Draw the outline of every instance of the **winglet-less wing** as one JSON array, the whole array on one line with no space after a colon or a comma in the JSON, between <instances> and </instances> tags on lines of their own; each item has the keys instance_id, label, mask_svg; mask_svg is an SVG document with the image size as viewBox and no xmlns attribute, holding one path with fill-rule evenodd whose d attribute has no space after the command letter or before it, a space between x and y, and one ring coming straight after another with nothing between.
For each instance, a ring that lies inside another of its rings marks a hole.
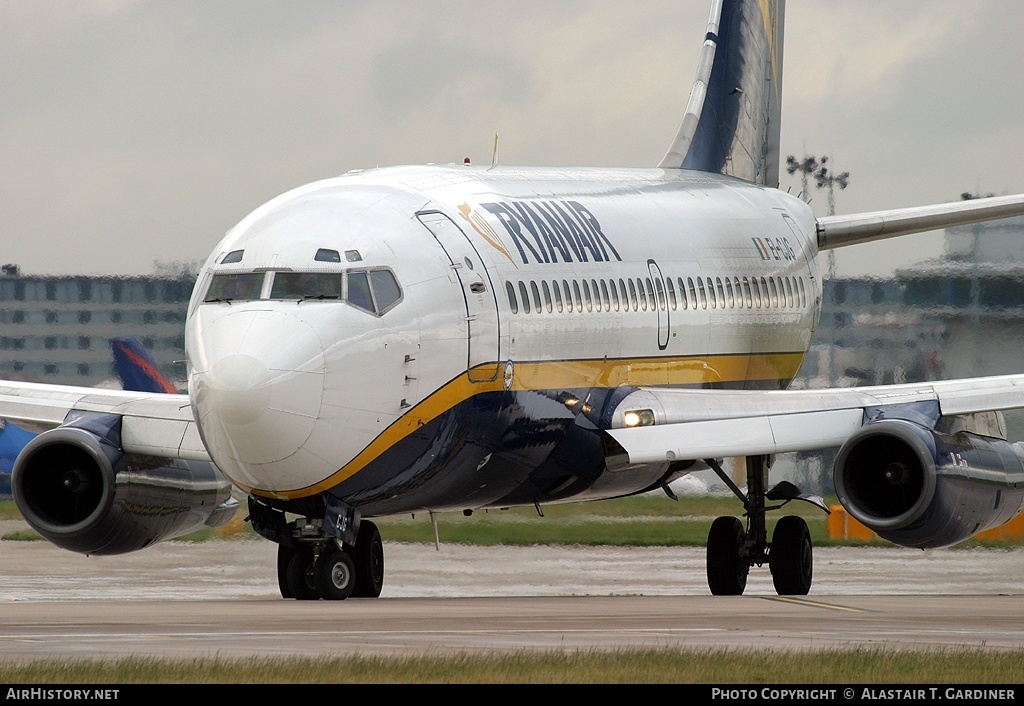
<instances>
[{"instance_id":1,"label":"winglet-less wing","mask_svg":"<svg viewBox=\"0 0 1024 706\"><path fill-rule=\"evenodd\" d=\"M935 403L940 416L966 415L1024 407L1024 374L895 385L813 390L753 391L696 390L644 388L630 394L617 406L608 434L625 450L630 464L818 450L839 447L863 426L866 409L926 402ZM628 411L653 411L654 424L629 427L627 423Z\"/></svg>"},{"instance_id":2,"label":"winglet-less wing","mask_svg":"<svg viewBox=\"0 0 1024 706\"><path fill-rule=\"evenodd\" d=\"M1024 374L889 386L820 390L740 392L705 390L642 389L627 395L612 413L608 462L610 471L640 463L668 463L731 456L767 456L783 452L839 448L832 474L837 494L847 512L884 538L901 545L924 548L951 545L1012 518L1024 507L1024 444L1007 442L1000 410L1024 407Z\"/></svg>"},{"instance_id":3,"label":"winglet-less wing","mask_svg":"<svg viewBox=\"0 0 1024 706\"><path fill-rule=\"evenodd\" d=\"M199 436L187 395L138 392L8 381L0 381L0 403L6 419L33 431L42 431L61 426L72 411L117 415L122 419L121 434L124 452L188 460L207 461L211 460Z\"/></svg>"},{"instance_id":4,"label":"winglet-less wing","mask_svg":"<svg viewBox=\"0 0 1024 706\"><path fill-rule=\"evenodd\" d=\"M921 232L985 221L1024 215L1024 194L1013 195L983 198L933 205L846 215L826 216L817 219L817 238L819 251Z\"/></svg>"},{"instance_id":5,"label":"winglet-less wing","mask_svg":"<svg viewBox=\"0 0 1024 706\"><path fill-rule=\"evenodd\" d=\"M240 504L232 495L232 486L212 462L198 434L188 396L180 395L0 381L0 406L6 418L38 434L27 441L14 462L11 478L12 494L25 520L41 535L65 549L86 554L113 554L133 551L207 527L221 526L232 518Z\"/></svg>"}]
</instances>

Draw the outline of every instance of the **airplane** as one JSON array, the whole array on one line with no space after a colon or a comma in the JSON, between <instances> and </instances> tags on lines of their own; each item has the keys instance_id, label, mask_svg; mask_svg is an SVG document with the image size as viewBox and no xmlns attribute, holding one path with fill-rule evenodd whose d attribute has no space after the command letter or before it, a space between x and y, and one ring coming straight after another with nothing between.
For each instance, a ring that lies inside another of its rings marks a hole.
<instances>
[{"instance_id":1,"label":"airplane","mask_svg":"<svg viewBox=\"0 0 1024 706\"><path fill-rule=\"evenodd\" d=\"M742 595L751 568L767 565L779 595L806 595L813 578L813 550L806 522L799 515L783 515L768 538L767 514L797 500L816 501L787 480L769 486L772 457L779 453L839 448L833 474L839 500L851 515L894 544L924 548L951 545L1016 516L1024 504L1024 446L1006 440L1001 410L1024 407L1024 375L824 390L789 390L814 335L822 307L820 254L834 248L1024 213L1024 194L817 219L803 200L779 189L784 0L713 0L695 81L678 131L658 166L647 169L509 167L460 164L363 169L297 187L256 208L219 241L198 275L186 317L187 393L144 393L0 382L0 416L48 427L21 451L13 471L14 496L28 523L57 546L90 555L138 550L174 535L176 517L219 513L226 496L208 482L217 469L248 496L248 520L259 535L278 544L276 572L281 597L299 600L378 598L384 583L384 548L374 517L595 501L663 489L688 473L712 469L743 502L745 520L721 516L712 523L707 544L707 580L714 595ZM729 458L745 458L746 484L741 488L722 469Z\"/></svg>"}]
</instances>

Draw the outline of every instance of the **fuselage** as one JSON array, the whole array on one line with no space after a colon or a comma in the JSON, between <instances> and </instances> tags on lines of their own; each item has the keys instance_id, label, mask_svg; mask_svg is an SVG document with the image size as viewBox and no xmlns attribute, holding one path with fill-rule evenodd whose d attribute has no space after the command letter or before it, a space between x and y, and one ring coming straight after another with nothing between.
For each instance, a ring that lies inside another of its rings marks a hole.
<instances>
[{"instance_id":1,"label":"fuselage","mask_svg":"<svg viewBox=\"0 0 1024 706\"><path fill-rule=\"evenodd\" d=\"M449 166L390 168L348 174L292 190L257 209L228 233L206 263L196 283L186 326L190 397L204 441L214 461L235 484L274 503L330 493L369 516L421 510L469 509L616 496L652 487L687 469L664 464L611 472L605 467L602 429L624 393L648 385L781 390L796 375L821 312L814 219L804 202L779 191L712 174L674 170L522 169Z\"/></svg>"}]
</instances>

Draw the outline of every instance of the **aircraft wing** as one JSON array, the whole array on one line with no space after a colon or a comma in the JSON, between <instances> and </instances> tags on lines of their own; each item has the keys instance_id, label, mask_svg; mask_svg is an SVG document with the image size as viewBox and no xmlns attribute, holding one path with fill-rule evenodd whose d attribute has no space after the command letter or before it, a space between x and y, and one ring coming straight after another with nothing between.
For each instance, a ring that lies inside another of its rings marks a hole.
<instances>
[{"instance_id":1,"label":"aircraft wing","mask_svg":"<svg viewBox=\"0 0 1024 706\"><path fill-rule=\"evenodd\" d=\"M26 429L39 432L58 427L63 424L72 412L86 412L116 415L122 417L121 438L123 450L129 453L207 462L211 460L200 438L187 395L155 393L8 381L0 381L0 408L4 418Z\"/></svg>"},{"instance_id":2,"label":"aircraft wing","mask_svg":"<svg viewBox=\"0 0 1024 706\"><path fill-rule=\"evenodd\" d=\"M940 417L958 417L1024 407L1024 374L868 387L772 391L742 391L641 388L625 397L614 410L608 433L628 456L628 465L646 463L806 451L840 447L863 426L872 411L917 405ZM1000 430L987 427L988 435L998 436Z\"/></svg>"},{"instance_id":3,"label":"aircraft wing","mask_svg":"<svg viewBox=\"0 0 1024 706\"><path fill-rule=\"evenodd\" d=\"M817 238L819 251L915 233L941 229L1002 218L1024 215L1024 194L1003 196L971 199L941 204L853 214L821 217L817 219Z\"/></svg>"}]
</instances>

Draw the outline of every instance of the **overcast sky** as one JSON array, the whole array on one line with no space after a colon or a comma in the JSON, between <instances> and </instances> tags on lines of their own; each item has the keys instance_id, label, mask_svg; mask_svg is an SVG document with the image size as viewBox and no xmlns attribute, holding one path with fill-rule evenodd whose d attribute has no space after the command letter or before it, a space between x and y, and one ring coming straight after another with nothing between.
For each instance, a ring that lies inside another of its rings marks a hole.
<instances>
[{"instance_id":1,"label":"overcast sky","mask_svg":"<svg viewBox=\"0 0 1024 706\"><path fill-rule=\"evenodd\" d=\"M0 263L18 263L26 274L131 274L151 272L155 261L202 260L229 228L261 203L295 186L359 167L490 160L494 133L499 133L498 163L505 165L654 167L671 143L689 93L708 16L709 0L400 0L0 0ZM836 171L850 171L850 187L836 194L837 212L845 213L956 200L963 191L1000 194L1024 192L1024 8L1018 0L788 0L783 109L783 154L830 156ZM941 252L941 237L931 234L844 249L838 256L839 274L882 273ZM827 193L816 190L812 206L820 216L827 212ZM799 191L799 179L782 173L783 186Z\"/></svg>"}]
</instances>

